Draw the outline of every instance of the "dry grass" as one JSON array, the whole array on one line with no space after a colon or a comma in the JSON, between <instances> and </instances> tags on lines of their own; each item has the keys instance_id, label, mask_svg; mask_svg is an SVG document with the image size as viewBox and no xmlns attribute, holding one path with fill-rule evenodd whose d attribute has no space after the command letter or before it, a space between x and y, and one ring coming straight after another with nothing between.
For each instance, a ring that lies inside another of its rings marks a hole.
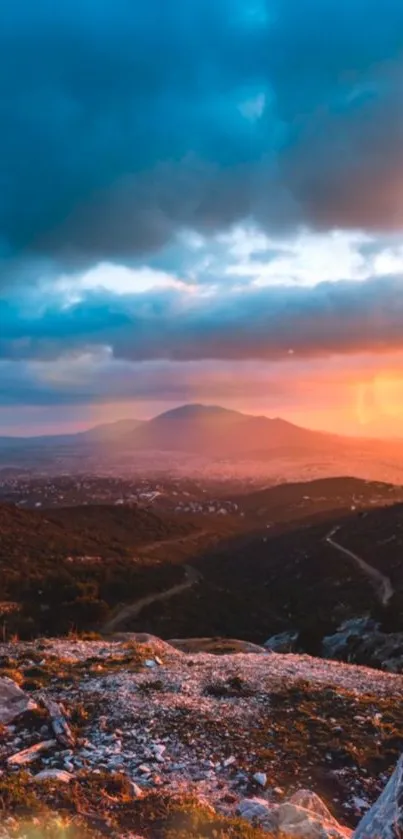
<instances>
[{"instance_id":1,"label":"dry grass","mask_svg":"<svg viewBox=\"0 0 403 839\"><path fill-rule=\"evenodd\" d=\"M0 795L0 815L10 820L9 836L21 837L26 832L30 839L38 839L44 836L54 839L88 839L104 836L119 839L127 832L138 833L148 839L270 839L269 835L236 818L230 818L217 814L211 807L190 796L173 796L152 792L139 799L133 798L129 781L123 774L83 775L67 786L48 781L35 788L26 772L5 779L2 783Z\"/></svg>"}]
</instances>

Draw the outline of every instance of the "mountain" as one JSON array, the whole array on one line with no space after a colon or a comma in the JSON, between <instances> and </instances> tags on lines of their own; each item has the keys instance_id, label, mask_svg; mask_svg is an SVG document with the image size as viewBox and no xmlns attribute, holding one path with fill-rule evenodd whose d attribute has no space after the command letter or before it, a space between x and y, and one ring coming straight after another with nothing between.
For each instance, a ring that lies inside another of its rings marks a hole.
<instances>
[{"instance_id":1,"label":"mountain","mask_svg":"<svg viewBox=\"0 0 403 839\"><path fill-rule=\"evenodd\" d=\"M0 447L11 446L16 448L43 447L66 445L79 445L82 443L94 443L106 440L115 440L120 439L126 435L134 432L143 422L136 419L123 419L113 422L100 424L80 432L50 435L38 435L30 437L18 436L19 437L7 436L0 436Z\"/></svg>"},{"instance_id":2,"label":"mountain","mask_svg":"<svg viewBox=\"0 0 403 839\"><path fill-rule=\"evenodd\" d=\"M188 404L164 413L136 428L131 437L127 436L123 442L132 445L134 449L169 451L178 450L213 457L259 457L262 453L285 452L292 455L298 452L322 452L334 447L339 438L333 435L307 430L279 418L272 419L262 416L253 416L215 406Z\"/></svg>"},{"instance_id":3,"label":"mountain","mask_svg":"<svg viewBox=\"0 0 403 839\"><path fill-rule=\"evenodd\" d=\"M136 419L123 419L117 421L98 425L83 432L80 432L74 435L70 435L69 439L73 441L78 440L92 442L115 441L121 439L137 430L144 422Z\"/></svg>"},{"instance_id":4,"label":"mountain","mask_svg":"<svg viewBox=\"0 0 403 839\"><path fill-rule=\"evenodd\" d=\"M121 474L126 470L138 469L143 474L157 471L182 476L211 475L221 479L225 475L243 477L260 475L269 480L305 480L309 478L345 474L395 483L403 483L403 442L350 438L303 428L280 418L250 415L216 406L188 404L163 413L148 421L127 420L101 425L77 434L31 437L0 437L0 467L39 470L51 472L92 473L112 470Z\"/></svg>"}]
</instances>

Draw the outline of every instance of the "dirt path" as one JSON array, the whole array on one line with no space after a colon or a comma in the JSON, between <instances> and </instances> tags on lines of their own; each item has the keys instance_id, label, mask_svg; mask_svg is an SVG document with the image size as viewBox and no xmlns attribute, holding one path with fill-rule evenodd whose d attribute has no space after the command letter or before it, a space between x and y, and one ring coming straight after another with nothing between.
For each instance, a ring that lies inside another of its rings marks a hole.
<instances>
[{"instance_id":1,"label":"dirt path","mask_svg":"<svg viewBox=\"0 0 403 839\"><path fill-rule=\"evenodd\" d=\"M185 576L184 581L163 591L148 595L122 607L106 622L102 630L103 634L108 634L116 630L116 628L129 619L138 616L142 610L156 602L166 600L189 589L203 578L202 574L190 565L184 565ZM192 540L196 542L202 537L206 535L210 531L204 530L192 532L185 536L173 537L163 540L154 542L141 547L141 556L146 556L164 546L171 546L175 544L181 545Z\"/></svg>"},{"instance_id":2,"label":"dirt path","mask_svg":"<svg viewBox=\"0 0 403 839\"><path fill-rule=\"evenodd\" d=\"M185 577L183 582L169 588L164 591L146 596L136 601L121 608L118 613L109 620L103 627L103 633L107 634L115 631L118 626L130 619L138 616L142 610L158 601L164 601L191 588L202 579L201 573L191 566L184 565Z\"/></svg>"},{"instance_id":3,"label":"dirt path","mask_svg":"<svg viewBox=\"0 0 403 839\"><path fill-rule=\"evenodd\" d=\"M335 549L355 562L358 566L366 575L370 581L382 605L387 606L394 593L394 589L389 578L387 577L360 557L334 540L333 537L340 529L340 525L331 531L327 536L325 541Z\"/></svg>"}]
</instances>

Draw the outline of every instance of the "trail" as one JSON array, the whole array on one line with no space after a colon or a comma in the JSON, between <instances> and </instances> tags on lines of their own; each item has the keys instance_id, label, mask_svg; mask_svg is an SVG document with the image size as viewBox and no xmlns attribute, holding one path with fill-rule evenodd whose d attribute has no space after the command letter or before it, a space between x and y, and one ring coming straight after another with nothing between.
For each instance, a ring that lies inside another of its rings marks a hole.
<instances>
[{"instance_id":1,"label":"trail","mask_svg":"<svg viewBox=\"0 0 403 839\"><path fill-rule=\"evenodd\" d=\"M106 634L112 632L119 626L127 620L138 616L142 610L156 602L166 600L189 589L202 580L202 574L190 565L184 565L185 577L184 581L163 591L143 597L131 604L125 606L103 626L103 633Z\"/></svg>"},{"instance_id":2,"label":"trail","mask_svg":"<svg viewBox=\"0 0 403 839\"><path fill-rule=\"evenodd\" d=\"M184 565L185 575L184 581L163 591L148 595L122 607L103 625L102 632L106 634L113 632L116 628L129 619L138 616L142 610L156 602L166 600L189 589L199 582L203 579L203 575L193 567L189 565ZM199 530L201 531L192 532L185 536L171 537L164 540L157 541L141 547L141 555L145 556L162 547L176 544L181 545L192 540L197 541L202 537L206 535L210 532L206 530Z\"/></svg>"},{"instance_id":3,"label":"trail","mask_svg":"<svg viewBox=\"0 0 403 839\"><path fill-rule=\"evenodd\" d=\"M355 562L358 566L367 576L376 592L378 598L383 606L387 606L394 593L394 589L390 579L368 563L356 554L341 545L332 538L340 529L340 525L331 530L324 540L335 549Z\"/></svg>"}]
</instances>

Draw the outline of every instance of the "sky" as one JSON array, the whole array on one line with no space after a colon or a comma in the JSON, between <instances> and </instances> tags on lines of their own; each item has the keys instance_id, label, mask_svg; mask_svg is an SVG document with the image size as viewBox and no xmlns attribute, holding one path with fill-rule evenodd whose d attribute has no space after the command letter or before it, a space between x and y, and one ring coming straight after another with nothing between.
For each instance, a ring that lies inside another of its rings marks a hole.
<instances>
[{"instance_id":1,"label":"sky","mask_svg":"<svg viewBox=\"0 0 403 839\"><path fill-rule=\"evenodd\" d=\"M148 417L184 402L205 402L285 418L303 425L349 434L403 436L403 5L401 0L168 0L13 0L0 13L0 434L34 434L78 429L123 417Z\"/></svg>"}]
</instances>

